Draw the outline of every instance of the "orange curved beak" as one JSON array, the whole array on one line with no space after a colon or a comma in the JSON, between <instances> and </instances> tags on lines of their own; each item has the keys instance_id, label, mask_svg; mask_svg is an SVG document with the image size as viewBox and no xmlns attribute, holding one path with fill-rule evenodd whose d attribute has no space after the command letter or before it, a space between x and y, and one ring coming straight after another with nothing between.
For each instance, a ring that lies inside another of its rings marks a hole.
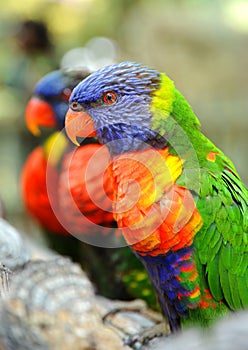
<instances>
[{"instance_id":1,"label":"orange curved beak","mask_svg":"<svg viewBox=\"0 0 248 350\"><path fill-rule=\"evenodd\" d=\"M52 108L47 102L43 101L37 97L32 97L27 104L26 108L25 117L26 124L28 128L33 135L38 136L41 134L39 127L39 126L48 127L55 127L56 125L56 121L55 114Z\"/></svg>"},{"instance_id":2,"label":"orange curved beak","mask_svg":"<svg viewBox=\"0 0 248 350\"><path fill-rule=\"evenodd\" d=\"M77 141L77 137L92 137L97 135L95 129L94 122L90 115L85 112L79 111L81 112L76 112L70 109L69 109L66 115L65 124L66 133L70 139L75 145L80 146L79 142Z\"/></svg>"}]
</instances>

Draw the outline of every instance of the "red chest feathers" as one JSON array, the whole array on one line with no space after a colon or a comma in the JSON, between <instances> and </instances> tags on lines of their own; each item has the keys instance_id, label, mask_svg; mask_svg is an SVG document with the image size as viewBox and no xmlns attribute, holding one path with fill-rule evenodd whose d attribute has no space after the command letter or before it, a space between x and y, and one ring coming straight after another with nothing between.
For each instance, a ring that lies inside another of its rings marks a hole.
<instances>
[{"instance_id":1,"label":"red chest feathers","mask_svg":"<svg viewBox=\"0 0 248 350\"><path fill-rule=\"evenodd\" d=\"M195 206L194 200L189 190L178 186L176 182L182 171L182 163L179 157L174 155L170 155L167 148L163 150L156 150L151 148L143 151L123 154L114 159L111 168L111 174L114 180L114 215L119 227L122 231L127 243L133 246L132 248L136 250L141 254L147 251L153 255L164 253L171 249L180 249L186 244L190 245L195 234L201 226L201 217Z\"/></svg>"}]
</instances>

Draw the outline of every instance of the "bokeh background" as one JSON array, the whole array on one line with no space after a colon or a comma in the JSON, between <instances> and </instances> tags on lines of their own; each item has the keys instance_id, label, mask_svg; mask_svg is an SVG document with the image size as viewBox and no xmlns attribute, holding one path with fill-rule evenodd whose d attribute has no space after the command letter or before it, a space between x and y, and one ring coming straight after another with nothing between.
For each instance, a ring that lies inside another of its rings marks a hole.
<instances>
[{"instance_id":1,"label":"bokeh background","mask_svg":"<svg viewBox=\"0 0 248 350\"><path fill-rule=\"evenodd\" d=\"M248 76L247 72L248 52L248 1L230 0L176 0L35 0L9 1L1 1L0 10L0 194L5 204L7 216L12 223L23 222L24 214L19 192L19 179L21 167L27 155L40 141L26 130L24 119L25 104L30 96L34 85L42 75L59 66L61 58L67 51L77 47L83 47L87 41L97 36L103 36L114 40L118 48L117 61L130 60L140 62L166 72L175 82L177 87L187 98L201 121L203 130L234 162L244 182L248 185L248 159L247 155L248 145L247 139L248 129L247 114L248 108ZM30 36L30 21L41 21L37 36Z\"/></svg>"}]
</instances>

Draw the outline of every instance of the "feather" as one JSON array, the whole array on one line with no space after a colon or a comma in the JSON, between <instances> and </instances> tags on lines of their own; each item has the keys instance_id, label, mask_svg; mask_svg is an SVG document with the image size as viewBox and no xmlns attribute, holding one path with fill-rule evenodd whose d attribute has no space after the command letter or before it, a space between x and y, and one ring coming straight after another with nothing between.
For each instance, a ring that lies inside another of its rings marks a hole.
<instances>
[{"instance_id":1,"label":"feather","mask_svg":"<svg viewBox=\"0 0 248 350\"><path fill-rule=\"evenodd\" d=\"M233 309L237 310L241 308L242 306L241 297L240 299L239 289L237 288L238 284L238 278L236 274L234 274L230 271L229 270L228 276L229 280L229 284L232 298L233 304Z\"/></svg>"},{"instance_id":2,"label":"feather","mask_svg":"<svg viewBox=\"0 0 248 350\"><path fill-rule=\"evenodd\" d=\"M242 307L246 307L247 304L248 306L248 302L247 283L244 283L244 279L248 280L248 271L246 271L244 275L243 273L242 276L237 279L237 283L236 287L238 288L238 293L239 293L242 304Z\"/></svg>"},{"instance_id":3,"label":"feather","mask_svg":"<svg viewBox=\"0 0 248 350\"><path fill-rule=\"evenodd\" d=\"M215 300L219 301L223 299L223 295L221 286L220 279L217 272L218 272L219 260L219 256L215 254L215 258L207 265L207 271L206 269L208 282L210 289L211 293L213 296Z\"/></svg>"}]
</instances>

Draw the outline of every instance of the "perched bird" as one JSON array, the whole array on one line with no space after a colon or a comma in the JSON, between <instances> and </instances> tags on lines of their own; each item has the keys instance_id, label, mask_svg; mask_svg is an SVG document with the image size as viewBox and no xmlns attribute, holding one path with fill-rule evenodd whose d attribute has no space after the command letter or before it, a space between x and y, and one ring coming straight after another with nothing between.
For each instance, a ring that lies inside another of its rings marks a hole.
<instances>
[{"instance_id":1,"label":"perched bird","mask_svg":"<svg viewBox=\"0 0 248 350\"><path fill-rule=\"evenodd\" d=\"M45 140L43 144L34 149L28 156L21 173L21 193L24 205L28 213L43 227L50 232L66 235L67 231L57 218L59 209L57 184L59 177L59 173L60 161L70 142L65 136L61 135L59 145L56 143L57 148L55 153L50 159L50 163L48 160L52 147L57 135L57 133ZM58 130L62 130L64 125L65 114L68 107L68 100L72 89L78 82L78 72L75 77L64 75L62 71L56 70L46 75L38 82L34 88L34 92L26 107L26 123L29 130L36 136L40 135L40 127L53 128ZM47 187L47 171L49 167L49 179L51 191L48 196ZM56 216L53 209L55 207ZM79 77L83 79L84 75Z\"/></svg>"},{"instance_id":2,"label":"perched bird","mask_svg":"<svg viewBox=\"0 0 248 350\"><path fill-rule=\"evenodd\" d=\"M84 178L85 173L82 173L82 168L87 169L89 159L102 147L95 138L83 144L81 148L75 150L75 147L63 133L65 114L68 108L68 98L74 86L86 76L86 72L78 73L68 75L59 70L50 73L43 77L34 88L34 93L26 108L26 123L30 131L36 135L40 135L40 126L62 130L61 134L55 133L45 140L43 144L32 151L28 157L22 171L21 180L22 195L26 209L40 224L51 232L63 234L69 233L80 233L83 226L83 234L92 234L92 222L112 227L113 221L113 214L107 211L111 204L109 200L101 208L94 203L91 197L99 196L102 188L102 182L98 180L99 174L87 172L91 182L91 195L85 187ZM110 197L112 190L109 181L105 180L103 187ZM81 166L79 170L76 158L81 160ZM102 159L109 154L106 152L101 154ZM74 176L79 171L81 176Z\"/></svg>"},{"instance_id":3,"label":"perched bird","mask_svg":"<svg viewBox=\"0 0 248 350\"><path fill-rule=\"evenodd\" d=\"M127 242L146 268L155 289L164 314L169 321L172 332L180 329L184 320L201 323L207 325L221 314L231 310L241 309L248 305L248 193L233 164L200 130L200 123L187 101L175 87L171 79L165 74L133 62L124 62L102 68L89 76L74 89L71 95L66 120L66 130L68 135L75 144L79 144L79 139L90 136L97 136L99 141L108 147L111 158L109 175L113 182L114 198L113 211L119 227Z\"/></svg>"},{"instance_id":4,"label":"perched bird","mask_svg":"<svg viewBox=\"0 0 248 350\"><path fill-rule=\"evenodd\" d=\"M91 184L92 193L88 193L84 181L89 160L98 150L103 148L94 137L85 143L77 150L63 132L66 110L68 109L68 98L74 86L88 74L85 70L65 73L61 69L45 75L35 86L33 95L27 105L26 110L26 123L30 131L36 135L40 135L40 127L54 128L62 132L56 132L46 139L42 145L34 149L29 155L23 167L21 177L21 188L23 200L27 211L46 229L53 233L63 234L74 233L92 234L92 222L112 227L114 222L112 213L107 211L111 204L109 200L101 208L94 203L92 197L99 196L102 189L102 182L98 179L99 175L92 172L86 173ZM106 179L103 186L110 197L113 190ZM107 151L101 154L102 159L109 157ZM81 166L78 171L78 163L77 158L81 159ZM102 160L98 158L98 166ZM82 176L75 176L79 172Z\"/></svg>"}]
</instances>

